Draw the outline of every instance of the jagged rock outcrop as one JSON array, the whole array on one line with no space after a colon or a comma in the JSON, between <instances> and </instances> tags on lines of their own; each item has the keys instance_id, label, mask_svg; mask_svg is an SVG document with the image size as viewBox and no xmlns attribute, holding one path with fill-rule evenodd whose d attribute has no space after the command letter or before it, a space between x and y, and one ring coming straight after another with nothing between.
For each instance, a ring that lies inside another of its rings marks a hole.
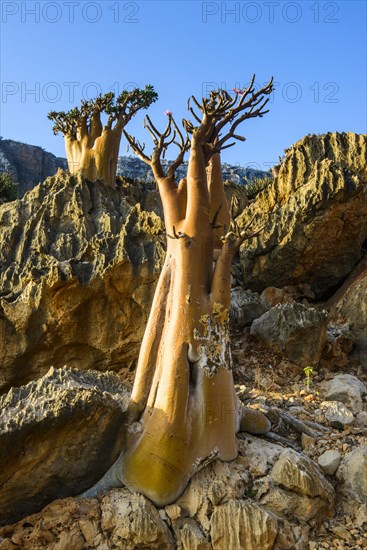
<instances>
[{"instance_id":1,"label":"jagged rock outcrop","mask_svg":"<svg viewBox=\"0 0 367 550\"><path fill-rule=\"evenodd\" d=\"M20 196L37 185L39 182L43 182L48 177L54 175L59 168L66 169L67 165L66 159L58 157L40 147L19 142L12 140L0 139L0 172L8 172L13 173L19 185L18 191Z\"/></svg>"},{"instance_id":2,"label":"jagged rock outcrop","mask_svg":"<svg viewBox=\"0 0 367 550\"><path fill-rule=\"evenodd\" d=\"M13 522L33 512L37 512L53 499L79 494L99 480L116 459L124 444L126 413L130 393L116 377L109 373L83 372L72 369L51 369L44 377L17 389L11 389L7 395L0 397L0 524Z\"/></svg>"},{"instance_id":3,"label":"jagged rock outcrop","mask_svg":"<svg viewBox=\"0 0 367 550\"><path fill-rule=\"evenodd\" d=\"M320 359L322 351L326 341L327 312L309 308L301 304L295 302L291 303L278 304L254 321L251 327L251 334L257 338L264 344L273 351L281 355L285 356L297 365L305 367L309 365L316 365Z\"/></svg>"},{"instance_id":4,"label":"jagged rock outcrop","mask_svg":"<svg viewBox=\"0 0 367 550\"><path fill-rule=\"evenodd\" d=\"M28 193L20 200L0 206L0 358L0 389L5 390L41 376L52 366L59 368L65 365L85 369L127 371L136 358L146 322L156 282L165 254L164 228L161 219L153 212L147 212L127 189L116 190L59 172L56 176L48 179Z\"/></svg>"},{"instance_id":5,"label":"jagged rock outcrop","mask_svg":"<svg viewBox=\"0 0 367 550\"><path fill-rule=\"evenodd\" d=\"M232 325L237 328L242 328L247 325L252 323L256 319L265 313L266 309L261 300L259 294L243 289L243 287L236 287L231 290L231 304L230 317Z\"/></svg>"},{"instance_id":6,"label":"jagged rock outcrop","mask_svg":"<svg viewBox=\"0 0 367 550\"><path fill-rule=\"evenodd\" d=\"M362 246L367 237L367 135L360 135L349 132L306 136L288 150L276 180L256 197L255 201L244 212L238 222L244 228L255 215L253 227L264 228L260 235L245 243L241 249L241 260L244 280L250 289L259 292L270 286L280 287L308 282L318 297L336 285L350 272L360 259Z\"/></svg>"},{"instance_id":7,"label":"jagged rock outcrop","mask_svg":"<svg viewBox=\"0 0 367 550\"><path fill-rule=\"evenodd\" d=\"M196 474L183 494L176 503L158 511L143 495L131 493L126 489L115 489L97 499L85 499L77 500L70 498L52 503L39 514L27 517L17 524L0 528L0 538L12 548L27 550L49 549L68 550L72 546L73 550L116 548L148 548L152 550L176 548L183 550L256 550L260 548L271 550L302 550L308 546L310 531L334 512L334 490L312 461L292 451L285 450L278 445L257 439L251 436L244 436L239 442L239 458L229 463L223 463L217 460ZM256 456L264 467L256 470Z\"/></svg>"}]
</instances>

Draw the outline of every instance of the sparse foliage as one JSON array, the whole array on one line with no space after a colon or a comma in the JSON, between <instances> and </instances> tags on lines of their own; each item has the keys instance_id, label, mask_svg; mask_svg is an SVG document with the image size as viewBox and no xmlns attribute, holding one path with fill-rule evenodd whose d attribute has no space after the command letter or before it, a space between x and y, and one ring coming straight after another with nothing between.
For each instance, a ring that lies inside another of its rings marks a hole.
<instances>
[{"instance_id":1,"label":"sparse foliage","mask_svg":"<svg viewBox=\"0 0 367 550\"><path fill-rule=\"evenodd\" d=\"M303 369L305 375L306 381L306 386L308 393L310 390L310 386L312 383L312 377L314 373L314 369L310 366L308 366Z\"/></svg>"},{"instance_id":2,"label":"sparse foliage","mask_svg":"<svg viewBox=\"0 0 367 550\"><path fill-rule=\"evenodd\" d=\"M67 112L57 112L53 111L48 114L48 118L54 122L53 131L55 135L61 132L65 137L66 150L70 174L80 172L88 179L92 181L100 180L114 187L116 182L116 170L122 130L140 109L146 109L159 98L152 85L148 85L143 89L137 88L131 91L124 90L116 99L112 92L99 96L95 99L82 101L81 108L77 107ZM107 122L103 125L101 118L103 114L107 116Z\"/></svg>"}]
</instances>

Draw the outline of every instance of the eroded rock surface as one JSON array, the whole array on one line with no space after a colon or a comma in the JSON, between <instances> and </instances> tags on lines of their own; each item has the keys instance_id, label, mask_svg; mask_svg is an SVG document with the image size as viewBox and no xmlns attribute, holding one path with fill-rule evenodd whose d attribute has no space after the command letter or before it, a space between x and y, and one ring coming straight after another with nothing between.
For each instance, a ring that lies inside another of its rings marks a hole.
<instances>
[{"instance_id":1,"label":"eroded rock surface","mask_svg":"<svg viewBox=\"0 0 367 550\"><path fill-rule=\"evenodd\" d=\"M356 413L362 410L364 405L363 399L367 394L367 386L359 379L357 377L350 374L338 374L330 380L323 382L321 386L324 392L324 398L329 401L338 401L344 404Z\"/></svg>"},{"instance_id":2,"label":"eroded rock surface","mask_svg":"<svg viewBox=\"0 0 367 550\"><path fill-rule=\"evenodd\" d=\"M0 355L2 359L0 369L0 391L43 376L51 364L57 369L65 365L85 369L127 371L136 358L146 322L156 282L165 254L162 220L154 213L143 210L139 202L139 189L135 190L136 196L128 189L116 190L59 172L56 176L48 179L28 193L20 200L0 206Z\"/></svg>"},{"instance_id":3,"label":"eroded rock surface","mask_svg":"<svg viewBox=\"0 0 367 550\"><path fill-rule=\"evenodd\" d=\"M265 226L261 234L244 244L241 249L241 259L244 278L249 289L260 292L270 285L280 287L308 282L317 295L321 295L341 281L359 261L363 244L367 237L367 135L360 135L349 132L305 136L288 150L275 182L258 195L253 203L244 212L238 221L244 228L255 215L254 225L259 228Z\"/></svg>"},{"instance_id":4,"label":"eroded rock surface","mask_svg":"<svg viewBox=\"0 0 367 550\"><path fill-rule=\"evenodd\" d=\"M45 376L22 387L14 389L0 399L0 524L8 523L40 509L51 500L80 493L94 484L116 459L124 444L125 416L130 393L112 373L82 372L72 369L50 369Z\"/></svg>"},{"instance_id":5,"label":"eroded rock surface","mask_svg":"<svg viewBox=\"0 0 367 550\"><path fill-rule=\"evenodd\" d=\"M287 303L283 304L278 304L259 318L254 321L251 327L251 334L259 339L268 347L273 351L285 356L298 365L305 367L309 365L314 365L319 361L326 339L327 312L321 311L321 312L298 303Z\"/></svg>"},{"instance_id":6,"label":"eroded rock surface","mask_svg":"<svg viewBox=\"0 0 367 550\"><path fill-rule=\"evenodd\" d=\"M236 287L231 290L231 304L230 317L232 325L237 328L242 328L247 325L251 324L253 320L261 316L267 309L261 301L259 294L246 290L241 287Z\"/></svg>"},{"instance_id":7,"label":"eroded rock surface","mask_svg":"<svg viewBox=\"0 0 367 550\"><path fill-rule=\"evenodd\" d=\"M350 325L350 329L355 339L355 346L353 352L353 356L363 365L367 368L367 255L366 255L355 275L351 277L351 280L347 280L338 299L332 304L332 314L343 319L347 319Z\"/></svg>"},{"instance_id":8,"label":"eroded rock surface","mask_svg":"<svg viewBox=\"0 0 367 550\"><path fill-rule=\"evenodd\" d=\"M367 446L365 445L356 448L346 455L345 456L337 472L337 476L342 486L343 493L362 504L367 505Z\"/></svg>"}]
</instances>

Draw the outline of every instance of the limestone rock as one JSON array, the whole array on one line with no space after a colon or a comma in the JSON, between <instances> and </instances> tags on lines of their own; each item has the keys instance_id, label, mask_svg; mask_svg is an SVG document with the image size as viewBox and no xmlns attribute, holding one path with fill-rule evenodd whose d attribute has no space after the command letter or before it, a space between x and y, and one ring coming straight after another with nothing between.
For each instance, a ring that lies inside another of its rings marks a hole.
<instances>
[{"instance_id":1,"label":"limestone rock","mask_svg":"<svg viewBox=\"0 0 367 550\"><path fill-rule=\"evenodd\" d=\"M282 447L259 438L257 438L247 434L242 434L239 443L239 447L243 462L245 468L249 470L249 472L253 478L265 477L269 472L282 451Z\"/></svg>"},{"instance_id":2,"label":"limestone rock","mask_svg":"<svg viewBox=\"0 0 367 550\"><path fill-rule=\"evenodd\" d=\"M334 450L328 450L318 457L318 463L323 470L327 475L333 475L339 467L341 459L341 455L338 451Z\"/></svg>"},{"instance_id":3,"label":"limestone rock","mask_svg":"<svg viewBox=\"0 0 367 550\"><path fill-rule=\"evenodd\" d=\"M296 364L304 367L310 365L314 365L319 361L324 344L326 340L326 333L327 313L308 308L299 303L287 303L277 305L253 322L251 329L251 334L259 338L268 348L277 353L284 355Z\"/></svg>"},{"instance_id":4,"label":"limestone rock","mask_svg":"<svg viewBox=\"0 0 367 550\"><path fill-rule=\"evenodd\" d=\"M319 296L342 280L353 268L360 259L362 246L367 236L367 175L366 171L367 135L349 132L306 136L289 149L273 184L259 194L253 204L246 208L238 221L241 227L245 227L255 215L253 229L265 226L260 235L244 243L240 251L243 279L251 290L259 292L270 286L282 287L302 283L310 284L314 292Z\"/></svg>"},{"instance_id":5,"label":"limestone rock","mask_svg":"<svg viewBox=\"0 0 367 550\"><path fill-rule=\"evenodd\" d=\"M356 424L361 427L363 428L367 428L367 411L360 411L360 412L356 414Z\"/></svg>"},{"instance_id":6,"label":"limestone rock","mask_svg":"<svg viewBox=\"0 0 367 550\"><path fill-rule=\"evenodd\" d=\"M272 549L278 532L278 523L275 516L256 505L242 500L232 500L214 509L211 520L211 525L210 532L213 550L241 550L245 548L247 550L257 550L260 548L266 550Z\"/></svg>"},{"instance_id":7,"label":"limestone rock","mask_svg":"<svg viewBox=\"0 0 367 550\"><path fill-rule=\"evenodd\" d=\"M289 303L295 302L290 294L283 289L277 288L272 286L265 288L261 294L261 300L267 311L278 304Z\"/></svg>"},{"instance_id":8,"label":"limestone rock","mask_svg":"<svg viewBox=\"0 0 367 550\"><path fill-rule=\"evenodd\" d=\"M355 376L348 374L340 374L331 379L320 384L320 385L324 391L324 399L330 401L339 401L343 403L354 412L360 412L363 408L363 396L367 394L367 388L365 384Z\"/></svg>"},{"instance_id":9,"label":"limestone rock","mask_svg":"<svg viewBox=\"0 0 367 550\"><path fill-rule=\"evenodd\" d=\"M226 463L216 460L205 468L198 472L191 480L185 491L175 503L185 510L188 517L192 517L198 521L205 533L209 533L210 529L210 519L213 507L230 499L239 499L244 496L249 481L248 474L243 467L242 459L230 463Z\"/></svg>"},{"instance_id":10,"label":"limestone rock","mask_svg":"<svg viewBox=\"0 0 367 550\"><path fill-rule=\"evenodd\" d=\"M213 547L205 536L198 523L191 518L186 518L173 521L173 527L176 537L178 550L212 550Z\"/></svg>"},{"instance_id":11,"label":"limestone rock","mask_svg":"<svg viewBox=\"0 0 367 550\"><path fill-rule=\"evenodd\" d=\"M241 328L252 323L254 319L256 319L262 315L266 310L261 300L259 295L248 290L244 290L242 287L235 287L231 292L231 304L230 317L232 325L237 328Z\"/></svg>"},{"instance_id":12,"label":"limestone rock","mask_svg":"<svg viewBox=\"0 0 367 550\"><path fill-rule=\"evenodd\" d=\"M265 434L270 431L271 427L271 423L262 411L243 406L242 411L240 425L240 431L245 432L256 435Z\"/></svg>"},{"instance_id":13,"label":"limestone rock","mask_svg":"<svg viewBox=\"0 0 367 550\"><path fill-rule=\"evenodd\" d=\"M325 401L320 404L321 409L323 409L325 417L331 424L340 424L344 426L347 425L353 424L354 420L353 414L342 402L338 401Z\"/></svg>"},{"instance_id":14,"label":"limestone rock","mask_svg":"<svg viewBox=\"0 0 367 550\"><path fill-rule=\"evenodd\" d=\"M337 472L337 477L342 485L342 489L344 494L362 504L367 504L367 446L365 445L356 448L345 455L341 464Z\"/></svg>"},{"instance_id":15,"label":"limestone rock","mask_svg":"<svg viewBox=\"0 0 367 550\"><path fill-rule=\"evenodd\" d=\"M358 271L351 281L347 281L346 287L342 293L332 306L332 313L337 317L347 319L350 325L350 329L355 339L355 346L353 350L353 356L367 367L367 255L359 267Z\"/></svg>"},{"instance_id":16,"label":"limestone rock","mask_svg":"<svg viewBox=\"0 0 367 550\"><path fill-rule=\"evenodd\" d=\"M165 254L162 220L155 214L144 211L139 203L123 189L119 191L59 172L26 194L22 199L0 206L0 355L2 359L0 369L0 392L40 377L53 365L57 368L67 365L81 369L114 370L127 372L137 356L155 286Z\"/></svg>"},{"instance_id":17,"label":"limestone rock","mask_svg":"<svg viewBox=\"0 0 367 550\"><path fill-rule=\"evenodd\" d=\"M0 398L0 523L10 522L40 509L51 500L80 493L94 484L116 459L124 443L124 425L129 393L114 375L109 373L83 372L66 368L58 370L51 368L45 377L13 390Z\"/></svg>"},{"instance_id":18,"label":"limestone rock","mask_svg":"<svg viewBox=\"0 0 367 550\"><path fill-rule=\"evenodd\" d=\"M356 340L352 332L351 332L349 323L340 324L330 323L327 327L327 341L324 349L322 353L321 365L332 370L338 368L343 368L347 366L349 361L349 355L352 350Z\"/></svg>"},{"instance_id":19,"label":"limestone rock","mask_svg":"<svg viewBox=\"0 0 367 550\"><path fill-rule=\"evenodd\" d=\"M28 550L42 550L59 548L59 550L84 550L88 548L103 550L108 550L108 546L103 546L105 539L100 527L101 512L98 501L94 499L81 499L68 498L54 501L39 513L31 516L25 521L21 521L14 525L0 528L0 542L2 538L10 544L9 548Z\"/></svg>"},{"instance_id":20,"label":"limestone rock","mask_svg":"<svg viewBox=\"0 0 367 550\"><path fill-rule=\"evenodd\" d=\"M282 516L294 515L302 520L317 524L321 523L322 519L333 514L334 508L334 492L333 488L322 475L316 465L308 457L301 455L290 449L285 449L279 456L268 476L268 485L259 489L260 502L275 513Z\"/></svg>"},{"instance_id":21,"label":"limestone rock","mask_svg":"<svg viewBox=\"0 0 367 550\"><path fill-rule=\"evenodd\" d=\"M132 494L126 489L118 489L110 491L102 500L101 505L101 527L109 542L109 548L124 548L124 550L134 550L137 548L148 548L160 550L169 550L174 548L173 540L167 526L162 520L157 510L150 501L142 495L137 493Z\"/></svg>"}]
</instances>

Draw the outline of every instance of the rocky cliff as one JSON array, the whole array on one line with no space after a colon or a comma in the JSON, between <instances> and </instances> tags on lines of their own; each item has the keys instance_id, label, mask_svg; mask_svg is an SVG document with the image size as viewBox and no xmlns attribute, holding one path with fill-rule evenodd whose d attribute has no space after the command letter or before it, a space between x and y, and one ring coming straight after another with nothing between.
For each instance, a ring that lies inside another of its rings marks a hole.
<instances>
[{"instance_id":1,"label":"rocky cliff","mask_svg":"<svg viewBox=\"0 0 367 550\"><path fill-rule=\"evenodd\" d=\"M22 196L26 191L31 189L40 182L42 182L48 177L54 175L59 168L67 169L67 164L66 159L57 157L51 153L47 152L40 147L6 139L0 139L0 172L8 172L13 173L19 185L19 196Z\"/></svg>"},{"instance_id":2,"label":"rocky cliff","mask_svg":"<svg viewBox=\"0 0 367 550\"><path fill-rule=\"evenodd\" d=\"M280 287L302 283L309 284L318 297L330 291L348 275L361 258L366 247L367 231L367 135L358 135L350 132L307 136L299 141L288 150L277 177L271 185L258 195L254 203L243 212L239 224L245 227L252 218L253 225L264 229L259 236L245 243L241 250L241 259L244 282L253 290L261 291L270 286Z\"/></svg>"},{"instance_id":3,"label":"rocky cliff","mask_svg":"<svg viewBox=\"0 0 367 550\"><path fill-rule=\"evenodd\" d=\"M59 368L65 364L84 369L113 370L128 369L135 360L148 314L155 282L158 277L164 253L163 223L155 213L145 211L133 194L124 189L117 191L60 172L29 192L20 200L0 206L1 247L0 252L0 279L1 283L0 308L0 354L2 361L0 372L0 388L16 385L40 376L52 365Z\"/></svg>"}]
</instances>

